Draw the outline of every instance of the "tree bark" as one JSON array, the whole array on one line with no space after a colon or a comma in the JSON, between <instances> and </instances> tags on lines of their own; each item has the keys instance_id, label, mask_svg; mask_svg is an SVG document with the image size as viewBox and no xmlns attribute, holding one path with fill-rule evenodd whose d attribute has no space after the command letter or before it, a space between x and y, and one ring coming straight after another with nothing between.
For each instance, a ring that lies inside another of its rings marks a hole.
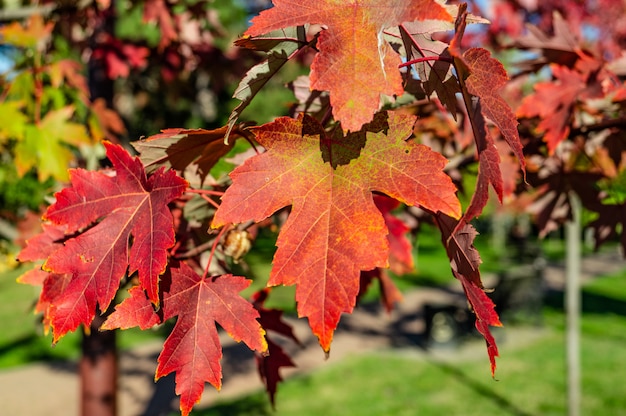
<instances>
[{"instance_id":1,"label":"tree bark","mask_svg":"<svg viewBox=\"0 0 626 416\"><path fill-rule=\"evenodd\" d=\"M80 360L79 369L81 384L81 416L117 416L117 386L118 370L116 338L116 331L99 331L98 329L106 318L98 314L90 326L90 333L84 333L82 341L82 356Z\"/></svg>"},{"instance_id":2,"label":"tree bark","mask_svg":"<svg viewBox=\"0 0 626 416\"><path fill-rule=\"evenodd\" d=\"M568 409L568 416L579 416L581 404L581 380L580 335L581 295L581 284L580 280L581 262L581 203L576 195L571 195L572 219L566 226L566 279L565 294L566 316L566 332Z\"/></svg>"}]
</instances>

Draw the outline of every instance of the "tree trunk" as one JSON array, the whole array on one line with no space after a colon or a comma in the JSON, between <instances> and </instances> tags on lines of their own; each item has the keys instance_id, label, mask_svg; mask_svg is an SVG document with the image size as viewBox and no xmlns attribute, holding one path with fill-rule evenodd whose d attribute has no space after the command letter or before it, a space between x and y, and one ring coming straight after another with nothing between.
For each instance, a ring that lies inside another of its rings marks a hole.
<instances>
[{"instance_id":1,"label":"tree trunk","mask_svg":"<svg viewBox=\"0 0 626 416\"><path fill-rule=\"evenodd\" d=\"M567 376L568 404L568 416L580 416L581 394L581 373L580 350L580 325L581 303L581 285L580 281L581 261L581 204L576 194L570 197L572 209L572 220L566 226L566 283L565 290L566 324Z\"/></svg>"},{"instance_id":2,"label":"tree trunk","mask_svg":"<svg viewBox=\"0 0 626 416\"><path fill-rule=\"evenodd\" d=\"M117 384L118 370L116 336L116 331L99 331L98 329L106 319L98 314L90 326L90 333L84 333L82 341L82 356L80 360L79 370L81 383L81 416L117 416Z\"/></svg>"}]
</instances>

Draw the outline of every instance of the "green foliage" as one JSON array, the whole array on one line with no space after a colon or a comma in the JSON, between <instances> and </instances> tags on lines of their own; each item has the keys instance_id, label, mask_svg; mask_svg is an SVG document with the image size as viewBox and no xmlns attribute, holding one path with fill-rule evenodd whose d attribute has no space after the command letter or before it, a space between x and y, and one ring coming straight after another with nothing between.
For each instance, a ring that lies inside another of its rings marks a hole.
<instances>
[{"instance_id":1,"label":"green foliage","mask_svg":"<svg viewBox=\"0 0 626 416\"><path fill-rule=\"evenodd\" d=\"M49 195L54 186L54 182L50 177L41 183L32 170L25 175L20 177L17 173L13 164L5 163L7 164L0 164L0 205L5 213L10 213L23 214L26 210L33 211L37 211L44 205L46 196Z\"/></svg>"}]
</instances>

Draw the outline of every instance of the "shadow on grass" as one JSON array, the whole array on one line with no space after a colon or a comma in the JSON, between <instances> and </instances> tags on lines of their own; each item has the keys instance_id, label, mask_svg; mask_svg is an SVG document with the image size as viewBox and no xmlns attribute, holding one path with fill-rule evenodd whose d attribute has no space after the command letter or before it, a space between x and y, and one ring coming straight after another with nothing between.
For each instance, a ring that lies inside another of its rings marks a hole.
<instances>
[{"instance_id":1,"label":"shadow on grass","mask_svg":"<svg viewBox=\"0 0 626 416\"><path fill-rule=\"evenodd\" d=\"M592 314L613 314L621 316L626 316L626 301L608 296L598 294L582 290L582 312ZM560 311L564 311L564 292L555 290L551 290L546 294L545 301L545 306Z\"/></svg>"},{"instance_id":2,"label":"shadow on grass","mask_svg":"<svg viewBox=\"0 0 626 416\"><path fill-rule=\"evenodd\" d=\"M16 356L15 363L11 362L2 363L7 367L11 367L25 363L36 362L42 362L55 367L60 362L75 359L73 352L78 350L78 345L74 342L70 342L62 348L58 349L51 347L49 340L37 334L32 333L13 340L0 346L0 356L11 355ZM14 352L19 350L19 355Z\"/></svg>"},{"instance_id":3,"label":"shadow on grass","mask_svg":"<svg viewBox=\"0 0 626 416\"><path fill-rule=\"evenodd\" d=\"M268 416L275 415L268 404L268 399L261 394L255 394L240 399L224 403L217 404L209 409L193 411L194 416Z\"/></svg>"},{"instance_id":4,"label":"shadow on grass","mask_svg":"<svg viewBox=\"0 0 626 416\"><path fill-rule=\"evenodd\" d=\"M508 414L516 416L534 416L534 415L523 410L518 407L506 398L483 385L470 378L459 369L452 365L434 360L430 360L431 364L437 367L444 372L454 377L459 380L459 382L473 390L477 394L491 401Z\"/></svg>"}]
</instances>

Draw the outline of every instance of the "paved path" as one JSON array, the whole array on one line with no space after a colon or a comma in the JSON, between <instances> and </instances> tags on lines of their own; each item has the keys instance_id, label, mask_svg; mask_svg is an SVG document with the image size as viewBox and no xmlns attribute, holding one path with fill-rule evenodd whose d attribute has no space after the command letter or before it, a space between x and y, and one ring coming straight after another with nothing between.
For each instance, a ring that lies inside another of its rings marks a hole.
<instances>
[{"instance_id":1,"label":"paved path","mask_svg":"<svg viewBox=\"0 0 626 416\"><path fill-rule=\"evenodd\" d=\"M377 307L360 307L351 315L344 315L333 341L329 362L340 361L342 357L374 350L415 346L424 327L420 312L425 303L448 299L460 292L459 286L453 286L448 290L425 288L407 293L403 302L389 316ZM26 366L0 371L0 415L25 416L69 416L78 414L78 400L79 386L75 363L37 363ZM179 407L173 391L173 377L169 376L154 384L153 380L156 360L162 344L154 342L120 353L120 391L119 402L120 416L155 416L166 415ZM225 335L223 339L224 350L223 369L224 377L222 392L218 393L210 385L206 389L199 407L207 407L218 398L234 397L262 388L251 352L243 345L237 344ZM304 344L304 348L291 347L290 353L298 366L297 370L283 371L284 375L310 371L327 363L323 352L310 332L304 320L290 319L296 334ZM583 279L589 279L595 276L609 274L626 268L626 262L615 251L585 258L583 262ZM564 272L562 267L551 265L546 269L545 278L551 288L563 287ZM516 334L508 333L507 339Z\"/></svg>"}]
</instances>

